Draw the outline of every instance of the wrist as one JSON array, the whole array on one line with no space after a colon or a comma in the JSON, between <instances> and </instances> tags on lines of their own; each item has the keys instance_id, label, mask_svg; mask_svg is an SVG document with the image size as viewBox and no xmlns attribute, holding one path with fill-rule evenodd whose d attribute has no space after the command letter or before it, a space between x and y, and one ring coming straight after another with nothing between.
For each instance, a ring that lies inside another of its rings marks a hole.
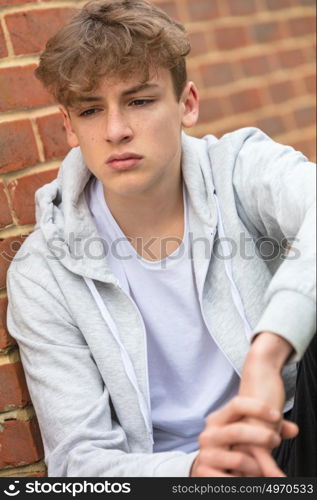
<instances>
[{"instance_id":1,"label":"wrist","mask_svg":"<svg viewBox=\"0 0 317 500\"><path fill-rule=\"evenodd\" d=\"M272 332L261 332L254 338L247 359L252 362L267 365L276 370L281 371L283 367L289 358L293 350L292 345L285 339L279 335Z\"/></svg>"}]
</instances>

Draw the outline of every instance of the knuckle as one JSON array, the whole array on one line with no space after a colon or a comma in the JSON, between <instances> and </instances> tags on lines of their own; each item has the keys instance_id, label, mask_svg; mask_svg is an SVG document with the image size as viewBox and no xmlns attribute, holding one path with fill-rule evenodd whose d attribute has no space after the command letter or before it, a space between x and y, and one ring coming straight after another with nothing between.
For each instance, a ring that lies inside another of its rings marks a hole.
<instances>
[{"instance_id":1,"label":"knuckle","mask_svg":"<svg viewBox=\"0 0 317 500\"><path fill-rule=\"evenodd\" d=\"M200 448L201 447L205 447L208 441L209 436L207 432L205 431L204 431L199 435L198 440Z\"/></svg>"},{"instance_id":2,"label":"knuckle","mask_svg":"<svg viewBox=\"0 0 317 500\"><path fill-rule=\"evenodd\" d=\"M239 426L237 425L233 426L232 424L232 426L228 426L226 430L227 438L232 442L236 440L238 435L239 435Z\"/></svg>"},{"instance_id":3,"label":"knuckle","mask_svg":"<svg viewBox=\"0 0 317 500\"><path fill-rule=\"evenodd\" d=\"M213 425L214 423L214 414L217 412L212 412L214 413L209 414L206 420L206 425Z\"/></svg>"},{"instance_id":4,"label":"knuckle","mask_svg":"<svg viewBox=\"0 0 317 500\"><path fill-rule=\"evenodd\" d=\"M270 444L275 443L275 438L276 440L275 436L276 436L274 431L268 430L267 432L267 436L266 441L268 445L272 445Z\"/></svg>"},{"instance_id":5,"label":"knuckle","mask_svg":"<svg viewBox=\"0 0 317 500\"><path fill-rule=\"evenodd\" d=\"M260 416L267 416L269 410L268 406L264 403L260 401L257 401L257 407L256 405L257 414Z\"/></svg>"}]
</instances>

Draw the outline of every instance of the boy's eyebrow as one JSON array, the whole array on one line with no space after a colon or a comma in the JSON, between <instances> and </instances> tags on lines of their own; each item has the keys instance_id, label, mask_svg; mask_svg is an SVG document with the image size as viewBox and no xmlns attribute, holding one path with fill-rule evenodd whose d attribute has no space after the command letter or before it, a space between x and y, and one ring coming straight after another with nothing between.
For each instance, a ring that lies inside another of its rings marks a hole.
<instances>
[{"instance_id":1,"label":"boy's eyebrow","mask_svg":"<svg viewBox=\"0 0 317 500\"><path fill-rule=\"evenodd\" d=\"M159 85L152 83L154 84L146 83L142 83L138 85L127 90L122 93L122 95L128 95L139 92L139 91L151 89L159 88Z\"/></svg>"},{"instance_id":2,"label":"boy's eyebrow","mask_svg":"<svg viewBox=\"0 0 317 500\"><path fill-rule=\"evenodd\" d=\"M96 96L79 96L74 99L78 102L92 102L101 101L102 99L102 97Z\"/></svg>"},{"instance_id":3,"label":"boy's eyebrow","mask_svg":"<svg viewBox=\"0 0 317 500\"><path fill-rule=\"evenodd\" d=\"M127 96L125 95L130 95L138 92L144 90L156 89L159 88L159 85L152 83L154 84L146 83L141 83L141 84L126 90L122 92L122 95ZM103 100L103 96L91 96L87 95L89 96L78 96L76 99L77 102L99 102Z\"/></svg>"}]
</instances>

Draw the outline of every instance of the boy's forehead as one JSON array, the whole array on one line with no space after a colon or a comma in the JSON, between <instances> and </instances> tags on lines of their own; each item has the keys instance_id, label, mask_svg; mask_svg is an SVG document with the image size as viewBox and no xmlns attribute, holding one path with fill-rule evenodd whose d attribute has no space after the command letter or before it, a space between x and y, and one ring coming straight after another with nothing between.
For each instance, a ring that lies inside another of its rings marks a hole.
<instances>
[{"instance_id":1,"label":"boy's forehead","mask_svg":"<svg viewBox=\"0 0 317 500\"><path fill-rule=\"evenodd\" d=\"M152 71L147 79L144 78L144 74L138 73L125 78L123 75L116 75L110 78L108 77L101 77L96 88L91 92L84 92L76 95L76 101L92 101L98 98L103 98L106 96L116 95L121 96L127 95L142 91L158 91L169 87L172 83L170 72L164 68L154 71Z\"/></svg>"}]
</instances>

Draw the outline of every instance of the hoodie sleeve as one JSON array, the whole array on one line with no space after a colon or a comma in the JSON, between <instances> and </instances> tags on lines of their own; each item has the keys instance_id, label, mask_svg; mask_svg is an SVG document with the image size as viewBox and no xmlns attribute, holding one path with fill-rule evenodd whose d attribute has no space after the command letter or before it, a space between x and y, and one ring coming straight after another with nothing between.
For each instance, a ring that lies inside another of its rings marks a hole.
<instances>
[{"instance_id":1,"label":"hoodie sleeve","mask_svg":"<svg viewBox=\"0 0 317 500\"><path fill-rule=\"evenodd\" d=\"M296 362L300 360L316 330L315 301L316 279L315 267L316 257L315 164L309 162L305 156L291 147L279 145L258 129L248 129L249 131L236 157L233 182L241 219L251 232L255 228L259 236L268 236L275 243L284 247L283 240L291 245L282 263L273 276L264 298L266 306L260 319L253 332L253 336L262 331L270 331L278 334L290 342L295 352L288 363Z\"/></svg>"},{"instance_id":2,"label":"hoodie sleeve","mask_svg":"<svg viewBox=\"0 0 317 500\"><path fill-rule=\"evenodd\" d=\"M9 269L7 281L9 301L8 314L8 327L11 335L17 340L30 394L38 419L45 451L45 459L49 476L62 477L149 477L164 476L177 477L188 476L191 465L197 453L172 452L156 453L129 453L129 446L125 432L113 416L109 395L88 346L64 305L53 293L53 284L41 282L41 278L35 279L21 273L12 267Z\"/></svg>"}]
</instances>

